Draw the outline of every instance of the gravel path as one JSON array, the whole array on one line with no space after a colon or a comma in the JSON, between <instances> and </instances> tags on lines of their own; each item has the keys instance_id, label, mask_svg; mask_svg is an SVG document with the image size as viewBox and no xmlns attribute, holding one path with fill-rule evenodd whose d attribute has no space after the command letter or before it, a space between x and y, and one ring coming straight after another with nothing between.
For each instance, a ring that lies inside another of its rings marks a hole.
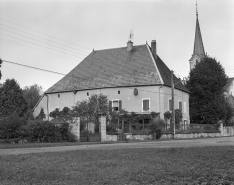
<instances>
[{"instance_id":1,"label":"gravel path","mask_svg":"<svg viewBox=\"0 0 234 185\"><path fill-rule=\"evenodd\" d=\"M106 144L98 144L86 145L64 146L51 147L31 148L20 148L4 149L0 149L0 155L12 155L27 154L34 153L55 152L71 151L78 150L108 150L113 149L134 148L163 148L184 147L192 147L213 146L222 146L227 145L234 146L234 137L224 137L220 138L205 138L199 139L177 140L170 140L143 142L124 143Z\"/></svg>"}]
</instances>

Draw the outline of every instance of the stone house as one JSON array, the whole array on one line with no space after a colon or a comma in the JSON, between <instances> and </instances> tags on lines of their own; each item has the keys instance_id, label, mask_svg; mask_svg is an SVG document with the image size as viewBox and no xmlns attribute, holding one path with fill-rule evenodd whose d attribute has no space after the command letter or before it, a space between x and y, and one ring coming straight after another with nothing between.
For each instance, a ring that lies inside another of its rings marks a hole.
<instances>
[{"instance_id":1,"label":"stone house","mask_svg":"<svg viewBox=\"0 0 234 185\"><path fill-rule=\"evenodd\" d=\"M80 63L65 76L45 92L43 96L34 108L33 115L36 116L40 113L41 108L43 109L48 119L49 119L49 113L55 110L55 108L72 107L79 101L89 98L93 94L97 94L101 93L107 96L113 109L118 110L122 108L130 112L134 112L138 114L148 114L153 111L159 113L160 118L164 119L164 112L172 110L171 103L171 72L170 70L157 54L156 43L155 39L152 41L150 47L146 42L146 44L134 46L132 41L129 40L126 47L93 51ZM180 109L183 114L183 122L187 124L190 122L189 115L189 91L180 81L176 76L173 76L173 81L175 85L174 100L175 109Z\"/></svg>"}]
</instances>

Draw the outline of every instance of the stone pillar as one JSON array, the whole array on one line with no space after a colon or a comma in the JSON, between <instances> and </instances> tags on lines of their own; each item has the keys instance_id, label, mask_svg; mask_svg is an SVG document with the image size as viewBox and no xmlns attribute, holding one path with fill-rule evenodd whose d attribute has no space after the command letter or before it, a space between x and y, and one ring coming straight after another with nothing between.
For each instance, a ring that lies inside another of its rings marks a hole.
<instances>
[{"instance_id":1,"label":"stone pillar","mask_svg":"<svg viewBox=\"0 0 234 185\"><path fill-rule=\"evenodd\" d=\"M220 120L219 122L218 120L219 128L220 133L221 131L221 136L225 135L224 134L223 126L223 122Z\"/></svg>"},{"instance_id":2,"label":"stone pillar","mask_svg":"<svg viewBox=\"0 0 234 185\"><path fill-rule=\"evenodd\" d=\"M98 128L100 128L99 132L101 133L101 142L106 141L106 117L104 116L100 116L99 119L100 127Z\"/></svg>"},{"instance_id":3,"label":"stone pillar","mask_svg":"<svg viewBox=\"0 0 234 185\"><path fill-rule=\"evenodd\" d=\"M71 133L75 135L77 140L80 141L80 117L74 117L71 123L70 122L71 129Z\"/></svg>"}]
</instances>

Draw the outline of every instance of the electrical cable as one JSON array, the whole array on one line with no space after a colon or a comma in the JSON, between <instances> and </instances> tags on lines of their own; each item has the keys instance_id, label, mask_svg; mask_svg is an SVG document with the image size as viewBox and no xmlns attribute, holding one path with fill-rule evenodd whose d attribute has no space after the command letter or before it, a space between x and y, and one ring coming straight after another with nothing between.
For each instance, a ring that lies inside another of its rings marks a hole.
<instances>
[{"instance_id":1,"label":"electrical cable","mask_svg":"<svg viewBox=\"0 0 234 185\"><path fill-rule=\"evenodd\" d=\"M79 55L84 55L85 56L87 55L76 52L65 49L51 44L43 42L39 40L28 37L23 35L19 34L9 31L7 31L23 37L28 38L32 40L34 40L38 42L42 42L41 43L50 45L54 47L56 47L60 49L66 50L70 52L72 52Z\"/></svg>"},{"instance_id":2,"label":"electrical cable","mask_svg":"<svg viewBox=\"0 0 234 185\"><path fill-rule=\"evenodd\" d=\"M7 20L2 18L0 18L1 19L7 22L9 22L16 25L20 26L33 31L41 34L46 35L53 38L60 40L64 42L66 42L80 47L90 50L90 48L89 48L75 44L64 40L58 38L44 33L37 31L27 27L21 25Z\"/></svg>"},{"instance_id":3,"label":"electrical cable","mask_svg":"<svg viewBox=\"0 0 234 185\"><path fill-rule=\"evenodd\" d=\"M28 46L27 46L23 44L18 43L13 41L8 40L4 38L1 39L8 41L9 42L15 43L26 47L27 47L31 49L35 49L36 50L45 52L50 54L64 58L78 62L77 61L77 60L72 59L56 54L52 53L42 50L38 49Z\"/></svg>"},{"instance_id":4,"label":"electrical cable","mask_svg":"<svg viewBox=\"0 0 234 185\"><path fill-rule=\"evenodd\" d=\"M66 47L70 48L74 50L86 53L87 53L89 52L85 51L79 49L73 48L69 46L58 43L50 40L48 40L44 38L37 36L33 34L28 33L14 28L4 25L0 23L0 25L2 25L11 29L14 29L15 30L23 33L26 34L39 38L47 41L50 42L60 45ZM11 31L1 28L0 29L2 29L9 32L16 34L18 33L12 32Z\"/></svg>"},{"instance_id":5,"label":"electrical cable","mask_svg":"<svg viewBox=\"0 0 234 185\"><path fill-rule=\"evenodd\" d=\"M67 55L76 56L74 57L82 58L82 57L75 55L70 54L57 50L47 47L39 45L40 44L36 44L32 42L31 42L21 39L20 39L16 37L11 36L4 33L0 33L2 34L16 39L26 42L36 45L42 47L53 50L58 52L63 53Z\"/></svg>"}]
</instances>

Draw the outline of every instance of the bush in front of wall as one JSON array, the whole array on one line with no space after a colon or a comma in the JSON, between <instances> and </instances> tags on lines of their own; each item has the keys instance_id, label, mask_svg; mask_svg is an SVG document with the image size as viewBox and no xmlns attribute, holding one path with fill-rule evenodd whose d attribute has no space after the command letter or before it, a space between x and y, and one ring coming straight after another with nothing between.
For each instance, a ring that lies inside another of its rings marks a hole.
<instances>
[{"instance_id":1,"label":"bush in front of wall","mask_svg":"<svg viewBox=\"0 0 234 185\"><path fill-rule=\"evenodd\" d=\"M161 119L155 119L157 120L152 120L149 128L150 129L150 133L152 134L156 133L156 139L160 139L162 134L162 130L165 125L165 121Z\"/></svg>"},{"instance_id":2,"label":"bush in front of wall","mask_svg":"<svg viewBox=\"0 0 234 185\"><path fill-rule=\"evenodd\" d=\"M72 142L76 141L75 136L70 132L70 128L68 123L65 123L55 124L48 121L35 120L27 122L27 125L23 126L22 131L22 137L32 142L60 142L67 141Z\"/></svg>"}]
</instances>

